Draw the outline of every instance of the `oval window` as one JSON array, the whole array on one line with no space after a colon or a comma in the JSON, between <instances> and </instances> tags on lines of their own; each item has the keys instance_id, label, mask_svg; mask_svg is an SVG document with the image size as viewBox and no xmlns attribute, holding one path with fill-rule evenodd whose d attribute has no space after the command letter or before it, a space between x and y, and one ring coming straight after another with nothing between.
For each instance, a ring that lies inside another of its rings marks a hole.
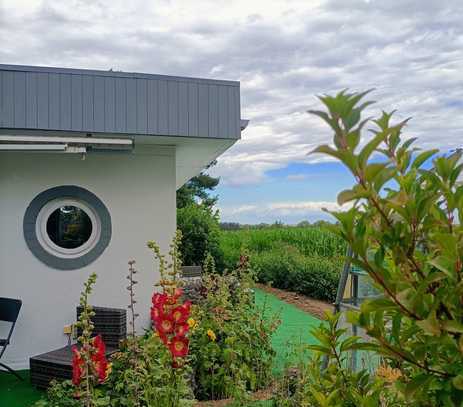
<instances>
[{"instance_id":1,"label":"oval window","mask_svg":"<svg viewBox=\"0 0 463 407\"><path fill-rule=\"evenodd\" d=\"M62 248L67 249L74 249L79 247L86 243L90 238L92 234L92 222L88 214L81 208L70 205L68 206L62 206L52 212L48 218L46 228L48 236L53 243Z\"/></svg>"}]
</instances>

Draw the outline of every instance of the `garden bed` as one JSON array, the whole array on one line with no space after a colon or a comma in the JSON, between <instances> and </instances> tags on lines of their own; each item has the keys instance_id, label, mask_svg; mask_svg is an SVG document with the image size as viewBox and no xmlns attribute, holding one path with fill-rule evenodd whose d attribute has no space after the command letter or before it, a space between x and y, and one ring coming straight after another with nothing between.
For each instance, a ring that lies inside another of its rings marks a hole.
<instances>
[{"instance_id":1,"label":"garden bed","mask_svg":"<svg viewBox=\"0 0 463 407\"><path fill-rule=\"evenodd\" d=\"M287 359L288 342L295 340L307 343L313 343L314 339L308 331L319 324L319 320L293 303L289 303L284 298L280 298L285 292L281 290L264 288L259 287L256 291L256 301L259 305L265 303L268 310L269 314L278 313L281 319L281 324L275 333L272 339L273 347L277 354L275 362L275 372L278 373L286 363ZM37 391L31 386L29 382L20 382L5 374L3 382L0 379L0 386L3 390L4 385L8 390L4 392L0 392L0 406L17 407L26 407L40 398L42 392ZM221 400L197 403L197 407L219 407L226 406L229 400ZM271 397L271 388L255 393L255 400L265 400ZM255 406L265 406L265 403L254 403ZM28 378L28 373L24 372L26 379Z\"/></svg>"},{"instance_id":2,"label":"garden bed","mask_svg":"<svg viewBox=\"0 0 463 407\"><path fill-rule=\"evenodd\" d=\"M273 386L267 389L259 391L253 394L251 398L255 401L248 407L256 407L261 406L263 407L267 405L265 402L268 401L269 403L273 395ZM198 402L194 407L225 407L232 403L233 399L228 399L224 400L208 401Z\"/></svg>"}]
</instances>

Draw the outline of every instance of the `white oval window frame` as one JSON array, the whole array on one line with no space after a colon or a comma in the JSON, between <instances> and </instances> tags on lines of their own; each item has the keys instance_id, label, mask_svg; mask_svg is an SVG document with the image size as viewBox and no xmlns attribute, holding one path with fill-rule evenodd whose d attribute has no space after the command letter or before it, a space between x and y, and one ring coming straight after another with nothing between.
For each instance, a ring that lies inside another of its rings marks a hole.
<instances>
[{"instance_id":1,"label":"white oval window frame","mask_svg":"<svg viewBox=\"0 0 463 407\"><path fill-rule=\"evenodd\" d=\"M40 210L37 217L35 226L37 239L39 243L49 254L64 259L76 259L81 257L90 252L98 243L100 239L102 227L100 218L95 210L85 202L77 199L70 198L62 199L58 198L46 203ZM82 245L76 248L70 249L61 247L54 243L50 238L47 231L47 223L52 213L63 206L74 206L84 211L90 219L92 226L92 232L88 240Z\"/></svg>"}]
</instances>

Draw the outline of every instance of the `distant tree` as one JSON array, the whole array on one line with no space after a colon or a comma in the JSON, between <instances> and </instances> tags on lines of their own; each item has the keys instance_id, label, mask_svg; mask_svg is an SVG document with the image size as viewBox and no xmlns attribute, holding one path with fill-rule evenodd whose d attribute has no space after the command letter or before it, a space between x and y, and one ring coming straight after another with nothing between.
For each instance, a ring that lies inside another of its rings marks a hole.
<instances>
[{"instance_id":1,"label":"distant tree","mask_svg":"<svg viewBox=\"0 0 463 407\"><path fill-rule=\"evenodd\" d=\"M219 244L219 216L217 210L213 209L219 197L210 195L219 183L219 178L212 177L205 172L217 163L214 160L205 170L189 181L177 191L177 228L182 231L183 238L181 244L182 260L185 265L202 265L208 252L212 255L219 270L223 265L223 256Z\"/></svg>"},{"instance_id":2,"label":"distant tree","mask_svg":"<svg viewBox=\"0 0 463 407\"><path fill-rule=\"evenodd\" d=\"M220 179L207 174L206 171L216 164L215 160L207 166L205 171L201 172L198 176L194 177L179 189L177 191L177 208L184 208L190 205L200 203L207 208L211 208L214 206L218 199L217 195L211 196L211 192L214 191L219 183Z\"/></svg>"},{"instance_id":3,"label":"distant tree","mask_svg":"<svg viewBox=\"0 0 463 407\"><path fill-rule=\"evenodd\" d=\"M296 225L299 227L310 227L311 225L311 223L309 221L305 220L300 222Z\"/></svg>"},{"instance_id":4,"label":"distant tree","mask_svg":"<svg viewBox=\"0 0 463 407\"><path fill-rule=\"evenodd\" d=\"M312 226L317 227L324 227L328 226L333 225L333 222L331 222L324 220L319 220L315 222L314 222Z\"/></svg>"},{"instance_id":5,"label":"distant tree","mask_svg":"<svg viewBox=\"0 0 463 407\"><path fill-rule=\"evenodd\" d=\"M183 265L203 265L208 253L213 257L218 270L222 270L223 266L223 253L220 247L220 235L219 220L217 211L212 211L201 204L192 204L177 210L177 224L182 233L183 238L180 247Z\"/></svg>"},{"instance_id":6,"label":"distant tree","mask_svg":"<svg viewBox=\"0 0 463 407\"><path fill-rule=\"evenodd\" d=\"M242 227L241 226L239 223L235 222L223 222L221 223L220 224L220 228L223 230L238 230Z\"/></svg>"}]
</instances>

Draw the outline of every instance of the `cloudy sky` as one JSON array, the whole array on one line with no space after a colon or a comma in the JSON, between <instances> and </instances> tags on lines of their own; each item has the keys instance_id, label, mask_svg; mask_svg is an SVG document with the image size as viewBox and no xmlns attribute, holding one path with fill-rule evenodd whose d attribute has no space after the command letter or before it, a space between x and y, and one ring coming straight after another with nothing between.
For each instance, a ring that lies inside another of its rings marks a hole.
<instances>
[{"instance_id":1,"label":"cloudy sky","mask_svg":"<svg viewBox=\"0 0 463 407\"><path fill-rule=\"evenodd\" d=\"M317 119L309 116L305 110L320 106L314 95L349 88L357 91L375 87L373 98L379 102L369 113L376 114L379 109L399 109L398 117L413 116L406 135L418 136L420 147L440 147L444 151L461 146L463 131L463 2L459 0L302 0L183 0L62 0L52 1L0 0L0 62L7 63L118 70L241 80L242 116L252 121L240 142L222 157L214 171L222 180L218 193L223 220L254 223L281 220L288 223L322 218L321 207L332 208L338 191L350 185L352 180L338 164L305 154L318 144L329 142L330 134Z\"/></svg>"}]
</instances>

